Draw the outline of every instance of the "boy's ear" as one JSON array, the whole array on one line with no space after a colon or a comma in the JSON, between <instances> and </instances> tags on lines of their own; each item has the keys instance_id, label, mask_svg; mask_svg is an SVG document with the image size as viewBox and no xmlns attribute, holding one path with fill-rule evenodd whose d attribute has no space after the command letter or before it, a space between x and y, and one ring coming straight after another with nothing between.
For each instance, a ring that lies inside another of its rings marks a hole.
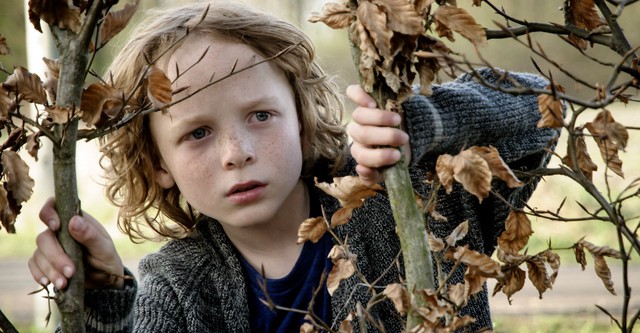
<instances>
[{"instance_id":1,"label":"boy's ear","mask_svg":"<svg viewBox=\"0 0 640 333\"><path fill-rule=\"evenodd\" d=\"M160 165L155 171L155 179L156 183L162 187L162 188L167 189L171 188L175 185L175 181L173 177L166 166L166 165L162 159L160 159Z\"/></svg>"}]
</instances>

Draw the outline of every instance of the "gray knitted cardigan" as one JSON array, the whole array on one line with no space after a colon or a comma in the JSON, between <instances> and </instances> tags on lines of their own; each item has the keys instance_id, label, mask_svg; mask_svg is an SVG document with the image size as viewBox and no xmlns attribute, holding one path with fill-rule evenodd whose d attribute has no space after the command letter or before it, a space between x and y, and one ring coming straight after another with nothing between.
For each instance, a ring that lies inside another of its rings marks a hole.
<instances>
[{"instance_id":1,"label":"gray knitted cardigan","mask_svg":"<svg viewBox=\"0 0 640 333\"><path fill-rule=\"evenodd\" d=\"M88 290L86 295L87 319L87 332L249 332L246 286L237 252L217 222L203 217L189 238L169 242L158 252L147 256L139 263L140 282L128 282L125 290ZM549 156L545 149L551 146L559 134L556 130L536 128L540 116L535 95L513 96L497 92L474 81L472 75L465 74L453 82L433 87L433 96L416 96L404 103L407 130L411 138L412 165L410 172L416 191L425 196L431 191L430 185L423 182L426 171L432 168L438 155L444 153L457 153L463 148L475 145L496 147L505 161L513 168L523 170L536 168L546 163ZM371 283L379 278L378 286L398 281L401 273L393 268L380 278L401 250L387 196L379 194L367 200L363 208L356 210L350 222L336 230L340 238L348 237L351 251L357 255L358 268ZM469 220L469 233L462 241L473 249L489 254L493 252L497 237L502 231L509 208L492 194L481 203L457 185L450 194L438 193L437 211L448 218L448 222L429 221L432 230L437 236L445 237L462 221ZM334 329L359 303L366 304L370 295L354 276L342 282L332 299ZM492 327L486 285L485 290L472 299L462 312L475 318L476 322L464 331L473 331ZM513 205L520 206L529 198L538 180L531 177L522 188L511 189L494 180L494 190ZM384 302L373 308L372 315L383 322L387 332L401 332L402 322L390 302ZM529 74L510 74L521 86L546 87L547 81ZM336 200L318 191L317 195L328 216L339 208ZM480 70L486 81L513 88L513 80L500 80L491 70ZM354 174L355 162L350 157L340 175ZM462 282L464 272L462 267L454 273L451 283ZM320 175L325 181L330 176Z\"/></svg>"}]
</instances>

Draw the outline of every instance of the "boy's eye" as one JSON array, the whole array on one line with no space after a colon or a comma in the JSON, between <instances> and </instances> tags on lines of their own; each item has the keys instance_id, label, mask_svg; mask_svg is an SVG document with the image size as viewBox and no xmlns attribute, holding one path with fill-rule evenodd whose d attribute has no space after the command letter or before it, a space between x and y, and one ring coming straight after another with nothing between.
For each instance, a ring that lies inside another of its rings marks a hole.
<instances>
[{"instance_id":1,"label":"boy's eye","mask_svg":"<svg viewBox=\"0 0 640 333\"><path fill-rule=\"evenodd\" d=\"M263 122L269 119L270 115L268 112L256 112L255 115L256 120Z\"/></svg>"},{"instance_id":2,"label":"boy's eye","mask_svg":"<svg viewBox=\"0 0 640 333\"><path fill-rule=\"evenodd\" d=\"M203 128L198 128L191 132L191 138L197 140L204 138L207 134L207 131Z\"/></svg>"}]
</instances>

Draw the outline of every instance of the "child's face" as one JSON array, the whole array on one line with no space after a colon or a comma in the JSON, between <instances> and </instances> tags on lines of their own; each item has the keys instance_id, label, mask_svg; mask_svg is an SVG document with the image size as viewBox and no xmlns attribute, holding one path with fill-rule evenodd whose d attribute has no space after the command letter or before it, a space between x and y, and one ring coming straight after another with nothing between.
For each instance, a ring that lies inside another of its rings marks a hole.
<instances>
[{"instance_id":1,"label":"child's face","mask_svg":"<svg viewBox=\"0 0 640 333\"><path fill-rule=\"evenodd\" d=\"M156 112L150 116L150 127L161 156L161 168L157 173L156 182L165 189L177 185L184 198L197 210L220 221L226 227L249 227L281 218L293 209L301 209L294 206L304 194L305 189L300 178L302 163L299 122L297 116L293 90L283 72L272 62L265 62L213 85L182 102L172 106L167 114ZM221 38L196 36L189 39L173 53L167 64L168 77L173 81L176 77L176 63L181 74L193 65L208 46L208 52L202 60L174 82L173 89L189 87L173 97L174 101L195 91L209 82L211 76L215 80L227 75L237 61L236 70L264 59L248 46Z\"/></svg>"}]
</instances>

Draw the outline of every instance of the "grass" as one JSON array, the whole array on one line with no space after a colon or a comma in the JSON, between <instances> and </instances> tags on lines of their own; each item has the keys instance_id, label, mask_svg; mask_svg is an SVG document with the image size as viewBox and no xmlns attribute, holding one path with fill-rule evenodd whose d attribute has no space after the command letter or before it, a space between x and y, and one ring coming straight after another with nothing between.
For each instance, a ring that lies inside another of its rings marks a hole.
<instances>
[{"instance_id":1,"label":"grass","mask_svg":"<svg viewBox=\"0 0 640 333\"><path fill-rule=\"evenodd\" d=\"M494 333L565 333L569 332L574 333L608 333L621 332L619 328L602 315L588 314L570 314L565 315L537 315L515 316L502 316L494 319Z\"/></svg>"}]
</instances>

